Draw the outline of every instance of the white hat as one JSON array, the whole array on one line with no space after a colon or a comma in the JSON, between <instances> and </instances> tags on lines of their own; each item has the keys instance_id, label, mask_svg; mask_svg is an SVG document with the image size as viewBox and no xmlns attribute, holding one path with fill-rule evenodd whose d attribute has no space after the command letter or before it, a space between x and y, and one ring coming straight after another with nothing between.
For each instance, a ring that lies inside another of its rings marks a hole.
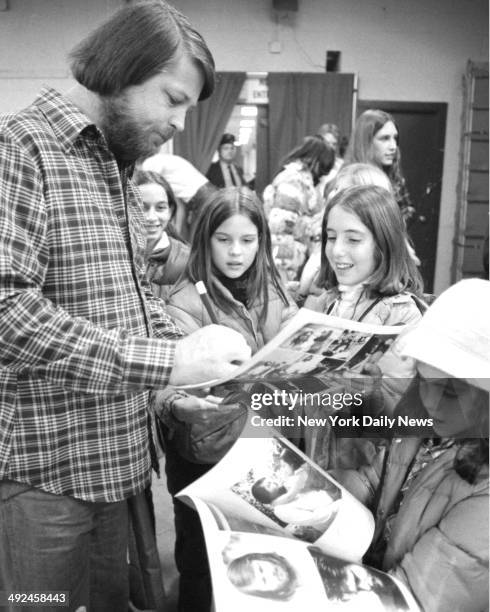
<instances>
[{"instance_id":1,"label":"white hat","mask_svg":"<svg viewBox=\"0 0 490 612\"><path fill-rule=\"evenodd\" d=\"M414 329L409 331L400 338L399 349L401 353L438 369L455 378L464 379L476 387L490 391L490 281L478 279L465 279L447 289L437 298Z\"/></svg>"}]
</instances>

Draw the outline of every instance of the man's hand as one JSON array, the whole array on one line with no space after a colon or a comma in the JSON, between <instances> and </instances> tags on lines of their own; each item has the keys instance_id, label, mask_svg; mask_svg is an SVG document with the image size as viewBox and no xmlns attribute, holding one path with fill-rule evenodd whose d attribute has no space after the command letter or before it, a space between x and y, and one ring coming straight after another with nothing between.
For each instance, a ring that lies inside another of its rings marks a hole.
<instances>
[{"instance_id":1,"label":"man's hand","mask_svg":"<svg viewBox=\"0 0 490 612\"><path fill-rule=\"evenodd\" d=\"M176 386L201 383L210 380L231 376L238 365L248 360L251 355L251 350L242 335L232 329L218 325L209 325L198 330L188 336L177 341L174 364L168 384Z\"/></svg>"}]
</instances>

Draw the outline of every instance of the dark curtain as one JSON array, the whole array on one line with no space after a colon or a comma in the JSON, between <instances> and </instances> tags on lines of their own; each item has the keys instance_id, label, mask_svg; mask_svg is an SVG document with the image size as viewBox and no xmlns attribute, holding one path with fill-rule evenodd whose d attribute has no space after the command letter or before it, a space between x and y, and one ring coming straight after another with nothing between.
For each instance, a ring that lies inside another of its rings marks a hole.
<instances>
[{"instance_id":1,"label":"dark curtain","mask_svg":"<svg viewBox=\"0 0 490 612\"><path fill-rule=\"evenodd\" d=\"M339 128L341 136L349 138L351 130L354 81L354 74L322 73L282 73L269 73L267 79L269 103L269 169L272 174L271 179L278 172L281 159L292 149L300 143L305 136L314 135L323 123L335 123Z\"/></svg>"},{"instance_id":2,"label":"dark curtain","mask_svg":"<svg viewBox=\"0 0 490 612\"><path fill-rule=\"evenodd\" d=\"M234 107L237 101L246 77L246 72L218 72L217 74L215 90L210 98L200 103L193 110L188 113L186 120L185 130L174 137L174 153L183 157L189 161L199 170L205 174L211 162L214 153Z\"/></svg>"}]
</instances>

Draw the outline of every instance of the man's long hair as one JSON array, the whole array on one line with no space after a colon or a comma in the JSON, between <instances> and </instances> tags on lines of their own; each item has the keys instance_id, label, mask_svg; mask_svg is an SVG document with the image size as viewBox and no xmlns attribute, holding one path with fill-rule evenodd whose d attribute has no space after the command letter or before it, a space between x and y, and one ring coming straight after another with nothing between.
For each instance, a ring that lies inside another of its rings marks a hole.
<instances>
[{"instance_id":1,"label":"man's long hair","mask_svg":"<svg viewBox=\"0 0 490 612\"><path fill-rule=\"evenodd\" d=\"M81 41L70 53L70 65L73 76L78 82L89 90L103 96L116 95L128 87L141 84L164 70L181 52L187 55L198 67L204 79L204 84L199 99L203 100L211 95L215 83L214 60L203 38L191 25L184 15L162 0L153 0L125 6Z\"/></svg>"}]
</instances>

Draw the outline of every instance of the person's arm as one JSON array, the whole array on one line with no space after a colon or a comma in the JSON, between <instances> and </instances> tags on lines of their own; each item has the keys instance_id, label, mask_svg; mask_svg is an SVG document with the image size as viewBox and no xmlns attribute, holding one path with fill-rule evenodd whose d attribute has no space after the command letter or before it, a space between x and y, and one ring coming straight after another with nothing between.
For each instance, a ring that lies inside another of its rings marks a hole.
<instances>
[{"instance_id":1,"label":"person's arm","mask_svg":"<svg viewBox=\"0 0 490 612\"><path fill-rule=\"evenodd\" d=\"M381 477L387 452L389 452L389 448L381 444L376 447L376 454L373 459L369 464L365 464L356 469L332 469L327 471L333 478L362 503L370 508L381 481Z\"/></svg>"},{"instance_id":2,"label":"person's arm","mask_svg":"<svg viewBox=\"0 0 490 612\"><path fill-rule=\"evenodd\" d=\"M435 612L446 612L450 610L469 612L478 612L488 609L488 536L488 494L482 494L464 499L449 510L437 524L422 533L411 550L407 552L395 567L391 568L389 573L401 580L409 587L424 611Z\"/></svg>"},{"instance_id":3,"label":"person's arm","mask_svg":"<svg viewBox=\"0 0 490 612\"><path fill-rule=\"evenodd\" d=\"M161 298L156 296L152 290L150 283L143 276L141 283L144 293L147 307L149 312L153 335L156 338L178 339L185 335L183 330L176 323L168 313L164 302Z\"/></svg>"},{"instance_id":4,"label":"person's arm","mask_svg":"<svg viewBox=\"0 0 490 612\"><path fill-rule=\"evenodd\" d=\"M178 356L174 340L139 337L130 335L123 329L104 329L81 317L73 317L44 296L42 290L49 263L48 234L48 216L43 191L43 179L31 156L17 143L0 134L0 366L16 373L45 380L64 388L83 393L112 394L124 391L164 386L171 378L177 384L201 382L217 375L225 375L234 368L230 361L247 358L249 351L240 335L235 333L233 338L228 337L231 330L213 331L179 344ZM206 334L223 339L239 354L225 356L216 341L211 344L215 354L210 357L210 348L206 348ZM213 366L203 369L203 360Z\"/></svg>"},{"instance_id":5,"label":"person's arm","mask_svg":"<svg viewBox=\"0 0 490 612\"><path fill-rule=\"evenodd\" d=\"M2 237L0 252L0 365L21 375L25 372L32 377L41 378L74 391L90 393L114 393L124 389L145 387L158 379L164 383L169 377L174 357L175 343L129 336L124 330L105 330L80 317L75 318L43 296L42 290L49 263L48 236L48 216L43 191L43 177L30 156L15 142L0 136L0 233Z\"/></svg>"}]
</instances>

